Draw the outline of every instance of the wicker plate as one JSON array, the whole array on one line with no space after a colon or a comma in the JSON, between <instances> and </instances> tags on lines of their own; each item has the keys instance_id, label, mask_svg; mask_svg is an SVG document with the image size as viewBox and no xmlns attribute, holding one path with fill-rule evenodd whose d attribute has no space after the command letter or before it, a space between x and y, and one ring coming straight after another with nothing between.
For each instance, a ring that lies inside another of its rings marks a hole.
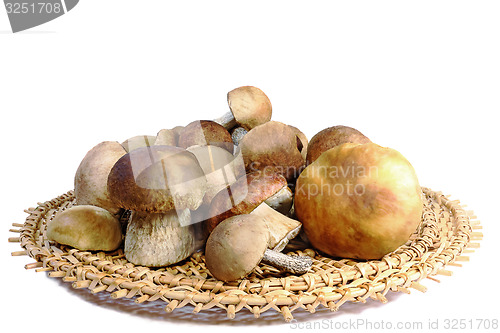
<instances>
[{"instance_id":1,"label":"wicker plate","mask_svg":"<svg viewBox=\"0 0 500 333\"><path fill-rule=\"evenodd\" d=\"M60 277L66 282L71 282L74 288L88 288L93 293L110 292L112 298L135 298L136 303L159 300L167 303L165 310L169 312L189 304L194 307L193 312L219 307L226 310L228 317L233 318L237 312L246 309L257 317L270 308L280 312L286 321L291 321L293 310L302 309L313 313L321 305L335 311L346 301L365 302L369 297L385 302L388 291L409 292L409 288L426 291L419 281L437 274L450 275L450 271L443 269L448 265L460 265L454 262L469 259L463 253L472 251L480 245L476 241L482 239L482 233L473 230L482 228L471 212L466 212L457 200L452 200L440 193L422 188L426 200L421 224L407 243L378 261L357 261L326 257L311 249L300 249L299 244L286 249L290 253L311 255L314 259L311 271L301 276L286 275L273 267L263 264L259 265L252 274L242 281L226 283L212 279L205 265L203 253L197 253L179 264L159 269L136 266L126 260L121 249L111 253L82 251L52 243L46 236L46 224L59 212L74 205L74 194L69 192L25 211L29 214L24 224L13 224L21 230L10 230L20 233L19 237L9 238L10 242L19 242L24 251L15 252L11 255L28 255L37 261L25 268L34 268L38 271L47 271L50 277Z\"/></svg>"}]
</instances>

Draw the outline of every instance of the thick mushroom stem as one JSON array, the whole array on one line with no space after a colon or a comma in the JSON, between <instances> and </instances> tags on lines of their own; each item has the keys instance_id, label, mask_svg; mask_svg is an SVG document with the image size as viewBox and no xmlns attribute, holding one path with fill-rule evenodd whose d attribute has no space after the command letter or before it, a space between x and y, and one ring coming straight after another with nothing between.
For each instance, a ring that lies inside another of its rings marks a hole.
<instances>
[{"instance_id":1,"label":"thick mushroom stem","mask_svg":"<svg viewBox=\"0 0 500 333\"><path fill-rule=\"evenodd\" d=\"M223 126L226 130L230 131L233 128L237 126L237 123L232 112L230 111L228 111L220 117L213 120L215 122Z\"/></svg>"},{"instance_id":2,"label":"thick mushroom stem","mask_svg":"<svg viewBox=\"0 0 500 333\"><path fill-rule=\"evenodd\" d=\"M281 269L287 272L294 274L303 274L307 273L312 266L312 259L307 256L292 256L281 253L273 250L267 249L264 253L262 261L265 263Z\"/></svg>"}]
</instances>

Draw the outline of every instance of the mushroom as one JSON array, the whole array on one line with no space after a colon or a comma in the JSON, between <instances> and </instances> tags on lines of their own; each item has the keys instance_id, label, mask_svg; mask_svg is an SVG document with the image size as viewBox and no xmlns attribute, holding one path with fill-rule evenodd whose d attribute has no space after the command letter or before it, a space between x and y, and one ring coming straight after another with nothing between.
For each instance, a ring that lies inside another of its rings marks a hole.
<instances>
[{"instance_id":1,"label":"mushroom","mask_svg":"<svg viewBox=\"0 0 500 333\"><path fill-rule=\"evenodd\" d=\"M126 151L126 152L130 152L138 148L152 146L156 140L156 136L144 135L138 135L140 136L135 136L126 140L121 144Z\"/></svg>"},{"instance_id":2,"label":"mushroom","mask_svg":"<svg viewBox=\"0 0 500 333\"><path fill-rule=\"evenodd\" d=\"M167 266L178 262L190 256L196 249L196 244L197 232L194 224L185 225L190 222L190 209L177 210L173 209L164 213L132 212L127 228L124 247L124 252L127 260L137 265L152 267L156 267Z\"/></svg>"},{"instance_id":3,"label":"mushroom","mask_svg":"<svg viewBox=\"0 0 500 333\"><path fill-rule=\"evenodd\" d=\"M293 181L301 172L305 164L305 160L301 153L303 146L301 142L298 138L295 130L283 123L275 121L271 121L256 127L249 131L241 141L239 146L241 150L247 171L264 170L268 168L274 168L279 170L285 177L289 181Z\"/></svg>"},{"instance_id":4,"label":"mushroom","mask_svg":"<svg viewBox=\"0 0 500 333\"><path fill-rule=\"evenodd\" d=\"M96 251L112 251L118 248L122 241L121 225L117 217L116 217L106 210L100 207L89 205L80 205L71 207L62 212L58 213L47 225L47 238L58 243L68 245L83 251L89 250Z\"/></svg>"},{"instance_id":5,"label":"mushroom","mask_svg":"<svg viewBox=\"0 0 500 333\"><path fill-rule=\"evenodd\" d=\"M242 127L236 127L236 128L232 130L231 135L232 140L234 145L237 147L243 138L248 132L247 130Z\"/></svg>"},{"instance_id":6,"label":"mushroom","mask_svg":"<svg viewBox=\"0 0 500 333\"><path fill-rule=\"evenodd\" d=\"M225 220L217 226L207 240L205 251L205 255L206 265L211 274L216 278L225 282L238 280L248 275L261 261L293 274L304 274L309 270L312 265L312 258L305 256L292 256L288 255L268 249L270 239L268 225L264 219L255 215L244 214L234 216Z\"/></svg>"},{"instance_id":7,"label":"mushroom","mask_svg":"<svg viewBox=\"0 0 500 333\"><path fill-rule=\"evenodd\" d=\"M81 162L76 172L74 180L74 192L76 201L76 205L94 205L105 209L114 214L119 213L120 209L117 205L112 202L109 196L107 185L107 181L110 170L119 158L127 153L119 142L105 141L92 148L85 156Z\"/></svg>"},{"instance_id":8,"label":"mushroom","mask_svg":"<svg viewBox=\"0 0 500 333\"><path fill-rule=\"evenodd\" d=\"M169 146L154 146L140 148L122 157L111 170L108 179L108 186L112 200L121 207L133 211L127 227L124 248L125 257L134 264L154 267L170 265L186 258L196 250L197 229L192 223L189 210L195 210L201 205L205 192L206 182L204 174L195 156L191 153L181 148Z\"/></svg>"},{"instance_id":9,"label":"mushroom","mask_svg":"<svg viewBox=\"0 0 500 333\"><path fill-rule=\"evenodd\" d=\"M234 156L226 150L217 146L206 145L204 146L193 146L187 149L189 151L195 155L205 175L207 182L207 188L203 200L203 204L210 204L213 198L218 192L236 181L236 179L245 174L245 169L240 155L240 161L236 161L236 157Z\"/></svg>"},{"instance_id":10,"label":"mushroom","mask_svg":"<svg viewBox=\"0 0 500 333\"><path fill-rule=\"evenodd\" d=\"M272 106L270 100L263 91L258 88L251 86L243 86L230 91L227 95L227 99L230 111L214 121L220 124L229 130L239 125L247 130L251 129L270 120L272 115Z\"/></svg>"},{"instance_id":11,"label":"mushroom","mask_svg":"<svg viewBox=\"0 0 500 333\"><path fill-rule=\"evenodd\" d=\"M278 173L273 173L255 172L239 178L236 182L219 192L212 200L208 214L209 218L205 222L206 234L210 234L220 222L232 216L244 214L252 214L264 218L269 224L270 239L269 248L280 251L285 247L289 240L295 237L299 232L301 227L301 223L288 217L269 207L264 201L266 200L287 186L286 179Z\"/></svg>"},{"instance_id":12,"label":"mushroom","mask_svg":"<svg viewBox=\"0 0 500 333\"><path fill-rule=\"evenodd\" d=\"M171 129L161 129L157 134L156 138L154 142L154 145L160 145L177 146L178 138L175 132Z\"/></svg>"},{"instance_id":13,"label":"mushroom","mask_svg":"<svg viewBox=\"0 0 500 333\"><path fill-rule=\"evenodd\" d=\"M108 179L108 190L112 201L117 205L125 209L136 211L163 212L173 209L181 209L188 208L193 210L199 207L205 193L206 182L204 174L195 156L183 148L168 146L153 146L139 148L125 155L117 161L111 170Z\"/></svg>"},{"instance_id":14,"label":"mushroom","mask_svg":"<svg viewBox=\"0 0 500 333\"><path fill-rule=\"evenodd\" d=\"M334 126L324 129L313 136L310 141L308 146L306 159L307 165L311 164L313 162L324 152L330 149L345 143L357 143L362 144L371 142L371 140L357 130L348 126L338 125L339 126Z\"/></svg>"},{"instance_id":15,"label":"mushroom","mask_svg":"<svg viewBox=\"0 0 500 333\"><path fill-rule=\"evenodd\" d=\"M233 150L233 144L230 133L223 127L214 121L206 120L200 120L198 121L194 121L187 125L181 132L178 141L178 146L186 149L192 146L203 145L211 145L220 147L225 149L232 154Z\"/></svg>"},{"instance_id":16,"label":"mushroom","mask_svg":"<svg viewBox=\"0 0 500 333\"><path fill-rule=\"evenodd\" d=\"M285 186L273 195L264 201L269 207L285 215L289 215L293 205L293 193L289 186Z\"/></svg>"}]
</instances>

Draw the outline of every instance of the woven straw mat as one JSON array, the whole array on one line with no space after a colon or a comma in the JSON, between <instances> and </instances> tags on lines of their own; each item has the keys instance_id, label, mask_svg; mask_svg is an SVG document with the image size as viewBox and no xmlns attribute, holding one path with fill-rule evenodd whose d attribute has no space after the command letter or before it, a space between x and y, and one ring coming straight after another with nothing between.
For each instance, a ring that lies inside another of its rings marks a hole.
<instances>
[{"instance_id":1,"label":"woven straw mat","mask_svg":"<svg viewBox=\"0 0 500 333\"><path fill-rule=\"evenodd\" d=\"M425 287L418 282L425 278L436 280L432 275L451 275L451 271L444 269L448 265L461 266L458 262L469 260L463 253L469 253L478 247L482 234L476 230L482 228L471 211L465 211L458 200L452 200L447 196L423 187L425 203L421 224L406 244L377 261L356 261L348 259L332 259L295 241L283 251L293 255L308 255L314 258L312 269L304 275L296 276L284 273L273 267L262 263L246 278L235 282L225 283L210 276L205 264L203 253L199 252L178 264L158 269L137 266L127 261L121 249L111 253L82 251L50 242L46 236L46 224L59 212L74 205L74 195L72 191L24 211L29 214L24 224L14 223L11 232L18 233L18 237L9 238L9 242L19 242L23 250L11 253L14 255L27 255L37 261L25 266L72 283L73 288L89 288L92 293L109 292L112 298L134 298L136 303L164 300L166 313L190 304L195 312L209 310L215 307L225 309L229 318L234 318L239 311L250 311L256 317L268 310L274 310L282 314L286 321L293 320L292 311L303 310L313 313L319 305L335 311L347 301L364 303L369 297L386 303L386 294L390 291L409 292L409 288L425 291Z\"/></svg>"}]
</instances>

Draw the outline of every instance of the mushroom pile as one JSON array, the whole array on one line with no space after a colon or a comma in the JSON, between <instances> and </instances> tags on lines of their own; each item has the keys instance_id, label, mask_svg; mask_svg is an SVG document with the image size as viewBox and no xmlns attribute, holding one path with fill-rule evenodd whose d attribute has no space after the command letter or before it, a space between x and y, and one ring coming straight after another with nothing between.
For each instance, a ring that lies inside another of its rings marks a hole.
<instances>
[{"instance_id":1,"label":"mushroom pile","mask_svg":"<svg viewBox=\"0 0 500 333\"><path fill-rule=\"evenodd\" d=\"M311 247L333 256L338 255L323 245L333 242L343 231L335 225L336 212L329 209L323 202L335 202L334 194L315 191L310 183L319 178L313 171L321 173L321 169L331 167L334 160L326 157L330 151L350 145L364 145L372 142L357 130L344 126L332 126L318 133L310 140L296 127L271 119L272 109L270 100L262 90L252 86L235 88L227 94L229 112L214 120L196 120L186 125L162 129L155 135L136 135L122 142L106 141L94 146L82 160L75 174L75 205L55 217L48 225L48 236L52 241L84 250L112 251L121 247L127 260L136 265L151 267L164 267L183 261L198 251L204 251L206 267L214 278L224 281L232 281L245 278L262 262L274 266L284 273L304 274L311 270L313 259L304 255L286 254L290 240L298 236ZM377 193L371 191L371 203L365 198L348 197L341 208L349 210L349 203L365 200L364 204L372 208L377 204ZM346 228L356 229L347 217L343 221ZM359 219L354 208L351 220ZM321 239L320 229L330 239Z\"/></svg>"}]
</instances>

